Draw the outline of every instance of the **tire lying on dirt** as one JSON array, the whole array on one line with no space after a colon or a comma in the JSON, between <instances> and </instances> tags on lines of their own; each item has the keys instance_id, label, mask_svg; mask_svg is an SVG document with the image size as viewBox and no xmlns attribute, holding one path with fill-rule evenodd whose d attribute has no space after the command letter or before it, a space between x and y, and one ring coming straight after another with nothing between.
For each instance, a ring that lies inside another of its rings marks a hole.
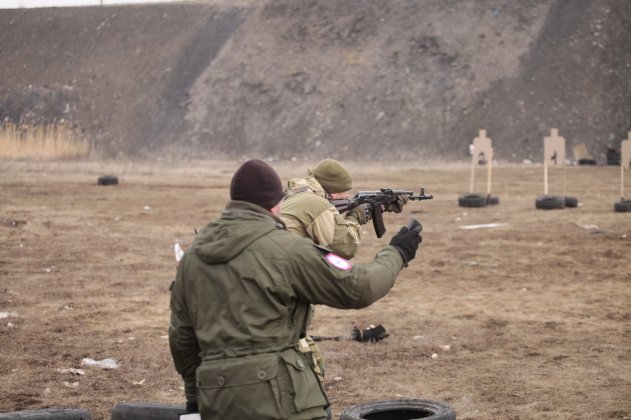
<instances>
[{"instance_id":1,"label":"tire lying on dirt","mask_svg":"<svg viewBox=\"0 0 631 420\"><path fill-rule=\"evenodd\" d=\"M487 197L487 204L490 205L498 205L499 203L499 198L500 197L491 195Z\"/></svg>"},{"instance_id":2,"label":"tire lying on dirt","mask_svg":"<svg viewBox=\"0 0 631 420\"><path fill-rule=\"evenodd\" d=\"M561 209L565 208L565 203L566 201L564 196L560 196L544 195L545 196L540 196L536 198L535 204L537 209L543 209L547 210L552 209Z\"/></svg>"},{"instance_id":3,"label":"tire lying on dirt","mask_svg":"<svg viewBox=\"0 0 631 420\"><path fill-rule=\"evenodd\" d=\"M578 160L578 165L597 165L597 163L595 159L589 158L583 158Z\"/></svg>"},{"instance_id":4,"label":"tire lying on dirt","mask_svg":"<svg viewBox=\"0 0 631 420\"><path fill-rule=\"evenodd\" d=\"M574 208L578 206L578 199L575 197L569 196L565 196L565 207L572 208Z\"/></svg>"},{"instance_id":5,"label":"tire lying on dirt","mask_svg":"<svg viewBox=\"0 0 631 420\"><path fill-rule=\"evenodd\" d=\"M615 202L614 205L614 211L619 212L631 212L631 200L621 200L623 201Z\"/></svg>"},{"instance_id":6,"label":"tire lying on dirt","mask_svg":"<svg viewBox=\"0 0 631 420\"><path fill-rule=\"evenodd\" d=\"M185 405L156 403L144 403L118 403L113 407L111 415L111 420L178 420L180 415L185 413L186 411Z\"/></svg>"},{"instance_id":7,"label":"tire lying on dirt","mask_svg":"<svg viewBox=\"0 0 631 420\"><path fill-rule=\"evenodd\" d=\"M12 412L0 413L0 420L16 419L39 420L92 420L92 416L88 410L77 408L47 408L49 409L32 410L16 411Z\"/></svg>"},{"instance_id":8,"label":"tire lying on dirt","mask_svg":"<svg viewBox=\"0 0 631 420\"><path fill-rule=\"evenodd\" d=\"M487 204L487 196L480 194L468 193L470 194L465 194L461 195L458 199L459 206L464 207L472 208L476 208L485 207Z\"/></svg>"},{"instance_id":9,"label":"tire lying on dirt","mask_svg":"<svg viewBox=\"0 0 631 420\"><path fill-rule=\"evenodd\" d=\"M118 185L118 177L117 177L113 175L103 175L98 178L97 183L99 185L107 186L108 185Z\"/></svg>"},{"instance_id":10,"label":"tire lying on dirt","mask_svg":"<svg viewBox=\"0 0 631 420\"><path fill-rule=\"evenodd\" d=\"M426 400L382 400L363 403L345 409L340 416L340 420L380 419L397 420L418 419L443 420L456 420L455 410L443 403Z\"/></svg>"}]
</instances>

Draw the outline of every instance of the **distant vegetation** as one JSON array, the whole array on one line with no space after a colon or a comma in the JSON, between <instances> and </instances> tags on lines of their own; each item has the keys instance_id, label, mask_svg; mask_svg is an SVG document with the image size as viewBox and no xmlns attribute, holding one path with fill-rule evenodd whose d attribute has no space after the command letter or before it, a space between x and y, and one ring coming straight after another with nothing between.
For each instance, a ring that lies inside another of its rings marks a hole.
<instances>
[{"instance_id":1,"label":"distant vegetation","mask_svg":"<svg viewBox=\"0 0 631 420\"><path fill-rule=\"evenodd\" d=\"M44 126L31 126L25 125L19 126L12 123L4 123L0 128L0 157L17 158L51 159L60 158L73 158L87 156L90 150L89 143L72 127L62 122L49 124Z\"/></svg>"}]
</instances>

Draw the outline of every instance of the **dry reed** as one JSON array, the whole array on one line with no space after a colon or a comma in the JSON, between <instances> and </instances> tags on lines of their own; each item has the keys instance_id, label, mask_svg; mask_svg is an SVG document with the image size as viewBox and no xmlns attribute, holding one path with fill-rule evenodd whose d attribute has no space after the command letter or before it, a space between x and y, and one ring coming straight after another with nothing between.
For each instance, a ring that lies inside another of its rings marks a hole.
<instances>
[{"instance_id":1,"label":"dry reed","mask_svg":"<svg viewBox=\"0 0 631 420\"><path fill-rule=\"evenodd\" d=\"M0 157L19 159L26 158L39 159L74 158L86 156L90 150L89 143L80 137L74 129L64 122L48 124L44 126L16 125L12 123L5 123L0 126Z\"/></svg>"}]
</instances>

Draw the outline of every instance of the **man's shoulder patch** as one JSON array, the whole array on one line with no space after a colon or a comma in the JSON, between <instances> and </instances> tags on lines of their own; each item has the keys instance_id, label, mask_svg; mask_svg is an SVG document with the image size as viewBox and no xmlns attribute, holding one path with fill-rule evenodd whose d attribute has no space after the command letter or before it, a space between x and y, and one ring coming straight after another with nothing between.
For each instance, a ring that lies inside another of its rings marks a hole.
<instances>
[{"instance_id":1,"label":"man's shoulder patch","mask_svg":"<svg viewBox=\"0 0 631 420\"><path fill-rule=\"evenodd\" d=\"M353 264L349 261L333 253L328 253L324 258L330 265L338 269L346 271L351 269Z\"/></svg>"}]
</instances>

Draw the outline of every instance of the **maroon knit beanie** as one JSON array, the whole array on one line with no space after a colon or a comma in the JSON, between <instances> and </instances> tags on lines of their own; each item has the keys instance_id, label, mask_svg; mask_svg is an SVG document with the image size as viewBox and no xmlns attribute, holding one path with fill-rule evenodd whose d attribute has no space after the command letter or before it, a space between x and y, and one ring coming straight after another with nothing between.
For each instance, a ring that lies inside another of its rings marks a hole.
<instances>
[{"instance_id":1,"label":"maroon knit beanie","mask_svg":"<svg viewBox=\"0 0 631 420\"><path fill-rule=\"evenodd\" d=\"M275 170L263 161L254 159L246 161L235 173L231 181L230 190L231 199L250 202L269 210L276 206L284 196L284 193L281 180Z\"/></svg>"}]
</instances>

